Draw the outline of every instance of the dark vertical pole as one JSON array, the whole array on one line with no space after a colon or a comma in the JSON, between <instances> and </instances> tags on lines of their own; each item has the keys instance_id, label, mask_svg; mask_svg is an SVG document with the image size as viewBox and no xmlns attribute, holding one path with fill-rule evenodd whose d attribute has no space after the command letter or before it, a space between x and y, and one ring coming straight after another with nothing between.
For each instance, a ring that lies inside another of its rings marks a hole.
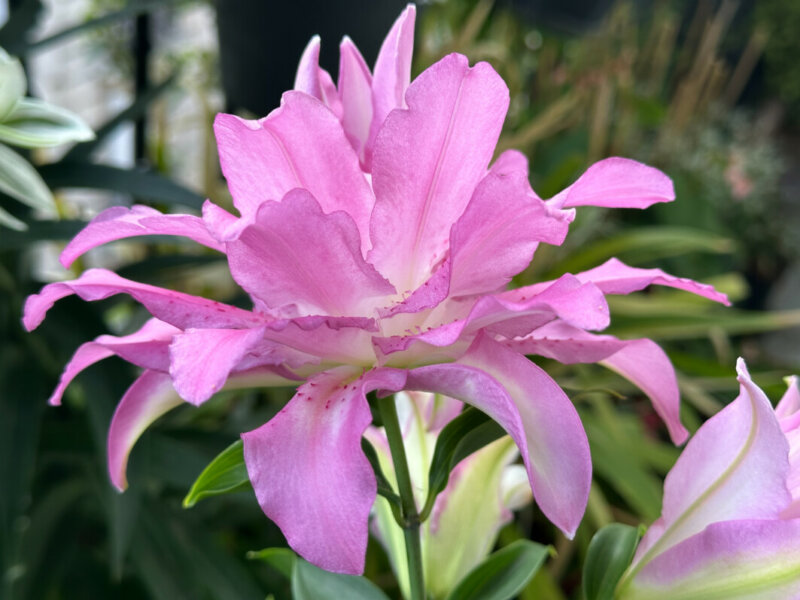
<instances>
[{"instance_id":1,"label":"dark vertical pole","mask_svg":"<svg viewBox=\"0 0 800 600\"><path fill-rule=\"evenodd\" d=\"M149 13L144 13L136 17L133 45L135 76L135 97L139 97L146 91L149 86L148 66L152 46L150 32L151 19ZM134 144L134 153L135 161L140 164L146 161L146 139L147 119L144 115L135 121Z\"/></svg>"}]
</instances>

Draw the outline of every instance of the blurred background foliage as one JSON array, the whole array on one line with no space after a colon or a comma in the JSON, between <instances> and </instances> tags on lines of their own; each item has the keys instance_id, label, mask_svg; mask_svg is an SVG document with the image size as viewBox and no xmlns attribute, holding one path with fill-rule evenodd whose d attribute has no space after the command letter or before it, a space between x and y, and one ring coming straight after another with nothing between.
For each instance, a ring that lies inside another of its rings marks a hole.
<instances>
[{"instance_id":1,"label":"blurred background foliage","mask_svg":"<svg viewBox=\"0 0 800 600\"><path fill-rule=\"evenodd\" d=\"M108 265L126 277L234 303L247 302L219 258L193 246L155 238L121 243L86 257L68 272L50 267L58 250L94 213L110 204L145 203L167 212L198 210L204 197L230 205L216 161L210 122L222 107L266 114L276 102L237 97L231 74L217 68L233 60L220 24L220 48L195 48L175 31L195 10L214 15L211 4L193 1L76 0L72 21L43 34L40 23L54 2L10 1L10 18L0 32L0 46L22 59L37 96L37 57L77 43L108 66L103 78L124 90L126 99L103 119L79 106L68 106L92 125L97 137L58 154L36 151L27 155L53 192L60 220L44 219L28 207L0 194L0 206L28 226L26 232L0 229L0 597L10 599L135 598L176 599L289 597L288 581L263 562L246 560L247 551L284 544L279 531L263 516L250 491L210 498L185 511L180 501L205 465L236 438L269 418L290 398L290 390L224 393L199 408L183 407L162 418L138 443L130 459L130 490L119 496L107 481L104 440L114 406L136 374L128 364L113 358L89 370L70 387L61 408L46 408L45 401L77 345L100 334L131 332L146 315L125 297L89 304L72 298L60 302L40 330L28 335L19 324L23 299L51 278L72 277L88 265ZM521 149L530 157L533 188L545 199L571 183L592 161L615 154L657 165L675 180L678 201L641 212L581 208L564 247L540 247L531 268L516 278L520 285L597 265L609 257L714 283L736 302L729 309L667 289L610 299L613 335L654 338L674 361L683 395L685 421L691 430L735 396L734 358L745 355L757 381L776 399L782 392L781 377L800 365L800 255L798 183L800 104L800 6L792 0L590 2L453 0L422 5L417 27L416 72L452 50L492 64L510 85L512 105L499 147ZM580 409L591 443L596 475L585 520L573 542L566 540L531 506L501 532L501 546L523 537L553 544L558 552L519 597L553 599L580 598L580 561L595 530L609 522L650 523L660 512L662 478L678 455L643 395L619 377L593 365L566 366L541 360ZM367 564L367 576L395 595L397 588L382 549L372 542ZM311 26L275 10L271 21L252 20L260 29ZM385 22L368 24L378 42L403 5L386 2ZM294 67L303 47L287 46L267 59ZM185 161L186 131L193 131L194 162ZM111 152L126 127L124 162ZM340 24L361 45L362 41L343 15ZM277 76L269 83L278 90L292 86ZM229 0L226 10L243 9L247 2ZM336 36L322 34L328 49L335 49ZM319 31L303 29L296 34L303 41ZM365 44L370 63L377 49Z\"/></svg>"}]
</instances>

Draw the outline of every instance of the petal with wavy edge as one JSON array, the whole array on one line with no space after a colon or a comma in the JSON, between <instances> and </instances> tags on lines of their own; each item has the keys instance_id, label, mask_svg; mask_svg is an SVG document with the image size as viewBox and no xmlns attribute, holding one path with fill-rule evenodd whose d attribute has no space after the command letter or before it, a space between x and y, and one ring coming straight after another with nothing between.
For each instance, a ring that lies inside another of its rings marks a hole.
<instances>
[{"instance_id":1,"label":"petal with wavy edge","mask_svg":"<svg viewBox=\"0 0 800 600\"><path fill-rule=\"evenodd\" d=\"M577 181L548 201L553 208L569 208L588 205L615 208L646 208L655 203L673 201L675 197L674 188L671 179L657 169L629 159L614 157L596 162L584 172Z\"/></svg>"},{"instance_id":2,"label":"petal with wavy edge","mask_svg":"<svg viewBox=\"0 0 800 600\"><path fill-rule=\"evenodd\" d=\"M147 369L129 388L119 403L112 419L108 435L107 447L109 472L112 483L121 491L127 487L126 471L129 455L134 445L146 428L162 415L183 402L174 389L170 376L166 373ZM296 381L291 380L279 370L261 369L231 375L224 389L237 389L257 387L295 385Z\"/></svg>"},{"instance_id":3,"label":"petal with wavy edge","mask_svg":"<svg viewBox=\"0 0 800 600\"><path fill-rule=\"evenodd\" d=\"M181 330L155 319L150 319L135 333L125 336L102 335L92 341L82 344L76 351L62 373L59 383L48 401L52 405L60 405L64 391L71 381L82 371L98 361L116 354L129 362L145 368L165 371L169 368L168 346L173 336Z\"/></svg>"},{"instance_id":4,"label":"petal with wavy edge","mask_svg":"<svg viewBox=\"0 0 800 600\"><path fill-rule=\"evenodd\" d=\"M376 136L386 118L393 109L406 107L405 94L410 82L416 8L413 4L409 4L395 22L383 42L375 63L372 88L373 113L369 136L367 154L367 170L369 170L369 161Z\"/></svg>"},{"instance_id":5,"label":"petal with wavy edge","mask_svg":"<svg viewBox=\"0 0 800 600\"><path fill-rule=\"evenodd\" d=\"M484 335L480 335L464 356L455 363L422 367L409 371L406 388L440 393L459 399L480 409L500 424L514 439L525 462L535 499L546 516L570 538L574 535L586 507L591 479L591 463L588 442L577 412L566 394L544 371L524 357L506 348Z\"/></svg>"},{"instance_id":6,"label":"petal with wavy edge","mask_svg":"<svg viewBox=\"0 0 800 600\"><path fill-rule=\"evenodd\" d=\"M321 40L319 35L314 35L305 48L301 56L295 78L294 85L295 90L303 92L320 100L324 100L318 76L319 66L319 59Z\"/></svg>"},{"instance_id":7,"label":"petal with wavy edge","mask_svg":"<svg viewBox=\"0 0 800 600\"><path fill-rule=\"evenodd\" d=\"M126 392L117 407L111 422L107 441L108 464L111 481L118 490L122 491L127 487L126 468L129 455L134 444L149 425L165 413L183 402L174 390L169 374L148 369L136 380Z\"/></svg>"},{"instance_id":8,"label":"petal with wavy edge","mask_svg":"<svg viewBox=\"0 0 800 600\"><path fill-rule=\"evenodd\" d=\"M514 301L506 300L503 295L481 297L469 310L467 316L421 332L404 336L375 337L374 341L377 348L385 355L408 349L415 342L422 342L433 346L446 347L483 329L491 333L508 337L523 336L553 320L559 318L580 328L601 329L607 326L609 321L608 306L602 293L592 284L582 284L571 275L566 274L532 297L517 297Z\"/></svg>"},{"instance_id":9,"label":"petal with wavy edge","mask_svg":"<svg viewBox=\"0 0 800 600\"><path fill-rule=\"evenodd\" d=\"M372 166L373 184L376 199L369 230L373 247L369 260L403 292L412 291L425 281L446 252L451 227L464 210L477 184L484 175L495 147L508 105L508 90L499 75L486 63L479 63L470 69L466 57L453 53L427 69L409 87L406 94L408 109L392 111L384 122L375 141Z\"/></svg>"},{"instance_id":10,"label":"petal with wavy edge","mask_svg":"<svg viewBox=\"0 0 800 600\"><path fill-rule=\"evenodd\" d=\"M737 365L740 394L734 401L706 422L691 439L665 480L661 528L645 535L640 544L633 562L635 571L658 555L701 531L711 523L739 519L776 519L791 500L785 484L789 469L787 441L781 430L771 405L762 391L751 380L743 360L739 358Z\"/></svg>"},{"instance_id":11,"label":"petal with wavy edge","mask_svg":"<svg viewBox=\"0 0 800 600\"><path fill-rule=\"evenodd\" d=\"M208 200L203 203L202 212L202 217L208 230L219 242L223 243L238 236L238 231L242 228L249 222L245 219L240 219L221 207Z\"/></svg>"},{"instance_id":12,"label":"petal with wavy edge","mask_svg":"<svg viewBox=\"0 0 800 600\"><path fill-rule=\"evenodd\" d=\"M620 600L682 600L738 599L745 600L784 600L800 597L800 520L785 521L765 520L738 520L713 523L701 532L656 557L637 574L628 587L621 589Z\"/></svg>"},{"instance_id":13,"label":"petal with wavy edge","mask_svg":"<svg viewBox=\"0 0 800 600\"><path fill-rule=\"evenodd\" d=\"M359 166L358 158L335 115L317 100L301 92L286 92L283 96L281 106L263 119L256 121L247 121L231 115L221 114L217 116L214 127L218 143L221 166L237 209L244 215L253 215L266 200L280 201L293 188L305 188L312 194L326 213L342 210L348 213L357 225L364 252L369 246L369 220L374 200L370 187Z\"/></svg>"},{"instance_id":14,"label":"petal with wavy edge","mask_svg":"<svg viewBox=\"0 0 800 600\"><path fill-rule=\"evenodd\" d=\"M566 364L598 362L623 376L644 391L650 399L655 410L666 424L674 443L681 444L688 438L688 432L680 421L680 394L674 369L669 359L660 347L649 339L621 340L609 335L595 335L560 321L553 321L522 338L502 340L504 345L524 354L541 355Z\"/></svg>"},{"instance_id":15,"label":"petal with wavy edge","mask_svg":"<svg viewBox=\"0 0 800 600\"><path fill-rule=\"evenodd\" d=\"M350 38L345 36L340 45L340 54L338 90L343 105L342 126L347 136L358 156L362 166L366 164L366 147L368 140L373 113L372 96L372 76L360 52Z\"/></svg>"},{"instance_id":16,"label":"petal with wavy edge","mask_svg":"<svg viewBox=\"0 0 800 600\"><path fill-rule=\"evenodd\" d=\"M195 405L201 404L222 388L230 373L245 356L252 349L262 340L266 326L249 329L190 329L175 336L169 348L171 362L169 371L176 391L184 400Z\"/></svg>"},{"instance_id":17,"label":"petal with wavy edge","mask_svg":"<svg viewBox=\"0 0 800 600\"><path fill-rule=\"evenodd\" d=\"M731 305L726 295L715 290L711 285L699 283L689 279L672 276L659 269L641 269L628 266L615 258L611 258L601 265L592 269L575 275L582 281L590 281L594 283L606 294L627 294L641 290L650 285L658 285L676 288L696 294L726 305Z\"/></svg>"},{"instance_id":18,"label":"petal with wavy edge","mask_svg":"<svg viewBox=\"0 0 800 600\"><path fill-rule=\"evenodd\" d=\"M335 86L329 73L325 70L319 67L319 56L321 43L319 35L315 35L310 40L301 57L295 79L294 89L314 97L323 102L327 107L331 109L338 118L342 118L342 105Z\"/></svg>"},{"instance_id":19,"label":"petal with wavy edge","mask_svg":"<svg viewBox=\"0 0 800 600\"><path fill-rule=\"evenodd\" d=\"M784 379L788 388L779 402L775 410L777 417L782 420L792 416L800 412L800 387L797 376L790 376Z\"/></svg>"},{"instance_id":20,"label":"petal with wavy edge","mask_svg":"<svg viewBox=\"0 0 800 600\"><path fill-rule=\"evenodd\" d=\"M368 534L368 517L376 495L376 481L371 466L361 450L361 437L372 419L365 393L377 388L395 391L403 387L406 374L400 371L382 369L368 372L359 378L360 370L341 366L318 375L299 388L294 398L271 420L256 430L243 434L245 463L259 503L265 514L281 528L290 546L308 561L326 570L359 575L363 570Z\"/></svg>"},{"instance_id":21,"label":"petal with wavy edge","mask_svg":"<svg viewBox=\"0 0 800 600\"><path fill-rule=\"evenodd\" d=\"M542 201L530 195L527 168L513 171L508 168L511 161L501 158L489 173L478 185L464 213L454 225L450 235L451 276L449 293L451 297L492 292L506 285L512 277L527 267L539 242L561 245L567 233L569 219L549 209Z\"/></svg>"},{"instance_id":22,"label":"petal with wavy edge","mask_svg":"<svg viewBox=\"0 0 800 600\"><path fill-rule=\"evenodd\" d=\"M526 336L500 340L504 345L526 355L540 355L558 361L564 364L589 363L597 362L607 358L623 348L628 342L609 335L592 334L581 329L572 326L560 320L555 320L536 329Z\"/></svg>"},{"instance_id":23,"label":"petal with wavy edge","mask_svg":"<svg viewBox=\"0 0 800 600\"><path fill-rule=\"evenodd\" d=\"M324 214L313 196L306 190L294 189L280 202L264 202L259 209L254 223L244 229L236 240L227 243L227 249L231 272L234 278L246 291L273 309L292 304L305 314L354 315L362 314L359 308L363 300L395 293L394 288L368 263L362 258L358 230L349 215L340 211Z\"/></svg>"},{"instance_id":24,"label":"petal with wavy edge","mask_svg":"<svg viewBox=\"0 0 800 600\"><path fill-rule=\"evenodd\" d=\"M29 296L25 303L23 323L28 331L35 329L41 323L46 313L56 301L69 295L76 294L86 301L102 300L116 294L124 293L130 295L146 307L150 313L160 320L182 329L194 327L225 328L243 328L263 325L266 318L251 312L218 302L125 279L106 269L88 269L76 280L48 284L37 294Z\"/></svg>"},{"instance_id":25,"label":"petal with wavy edge","mask_svg":"<svg viewBox=\"0 0 800 600\"><path fill-rule=\"evenodd\" d=\"M67 268L80 256L89 250L106 243L127 238L148 235L166 235L187 237L212 249L224 252L224 247L209 232L203 220L193 215L177 214L165 214L146 206L136 205L130 208L117 206L106 209L96 217L67 244L60 256L61 263Z\"/></svg>"},{"instance_id":26,"label":"petal with wavy edge","mask_svg":"<svg viewBox=\"0 0 800 600\"><path fill-rule=\"evenodd\" d=\"M650 399L655 410L667 426L671 438L675 444L683 444L690 435L680 420L680 393L674 368L665 352L652 340L644 338L626 341L624 347L599 363L618 373L638 386Z\"/></svg>"}]
</instances>

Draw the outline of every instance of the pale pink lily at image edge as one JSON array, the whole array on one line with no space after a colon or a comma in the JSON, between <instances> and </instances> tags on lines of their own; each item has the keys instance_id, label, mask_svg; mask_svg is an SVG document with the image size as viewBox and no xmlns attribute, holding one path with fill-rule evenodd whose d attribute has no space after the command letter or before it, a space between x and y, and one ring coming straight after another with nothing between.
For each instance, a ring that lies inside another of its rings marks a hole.
<instances>
[{"instance_id":1,"label":"pale pink lily at image edge","mask_svg":"<svg viewBox=\"0 0 800 600\"><path fill-rule=\"evenodd\" d=\"M764 392L752 381L743 360L739 359L737 366L740 394L735 400L701 426L666 477L662 515L649 529L639 545L631 565L619 584L616 597L625 600L700 598L738 598L750 600L782 600L800 598L800 521L797 508L800 495L798 455L800 451L800 396L796 376L788 380L789 388L774 411Z\"/></svg>"},{"instance_id":2,"label":"pale pink lily at image edge","mask_svg":"<svg viewBox=\"0 0 800 600\"><path fill-rule=\"evenodd\" d=\"M83 368L114 353L146 370L121 399L109 433L109 469L115 486L124 489L126 462L133 443L152 421L184 400L197 406L224 387L299 385L296 395L268 424L242 435L247 469L262 509L282 530L293 550L319 567L342 573L362 573L376 480L359 442L371 416L365 395L374 389L383 394L405 389L439 392L476 406L503 426L519 447L537 503L547 517L568 536L573 536L585 509L592 475L588 441L574 406L558 384L522 354L538 354L566 362L602 362L643 388L677 444L688 436L679 418L679 395L674 371L664 352L650 340L626 340L590 333L610 324L605 294L626 294L656 284L686 290L726 304L727 298L710 287L653 269L631 268L614 259L593 270L505 292L511 278L527 267L539 243L561 244L578 205L639 208L675 199L671 180L656 169L619 157L593 164L573 185L545 203L530 188L526 158L508 150L490 164L510 100L504 82L486 62L470 67L465 56L449 54L409 83L415 9L410 5L399 17L382 46L372 75L352 42L343 41L338 88L317 64L318 40L312 40L301 61L296 90L285 93L280 107L257 122L219 114L215 123L221 166L240 217L206 201L202 217L162 214L148 207L112 208L100 214L66 246L61 259L65 266L90 249L112 240L151 234L184 236L227 255L232 277L252 298L252 311L128 280L104 269L90 269L75 280L49 284L25 303L24 325L35 329L56 300L73 293L90 302L124 292L142 304L155 318L131 337L103 336L80 347L50 402L57 405L66 386Z\"/></svg>"}]
</instances>

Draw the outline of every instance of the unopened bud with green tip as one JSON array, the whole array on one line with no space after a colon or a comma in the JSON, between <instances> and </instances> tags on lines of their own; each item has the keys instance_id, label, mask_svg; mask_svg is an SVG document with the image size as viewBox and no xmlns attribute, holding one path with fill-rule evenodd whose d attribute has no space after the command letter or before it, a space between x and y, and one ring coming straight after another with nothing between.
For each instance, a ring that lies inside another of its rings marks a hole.
<instances>
[{"instance_id":1,"label":"unopened bud with green tip","mask_svg":"<svg viewBox=\"0 0 800 600\"><path fill-rule=\"evenodd\" d=\"M23 98L27 87L27 82L24 71L20 62L16 57L11 57L0 47L0 122L4 120L13 110L16 106L19 100Z\"/></svg>"}]
</instances>

